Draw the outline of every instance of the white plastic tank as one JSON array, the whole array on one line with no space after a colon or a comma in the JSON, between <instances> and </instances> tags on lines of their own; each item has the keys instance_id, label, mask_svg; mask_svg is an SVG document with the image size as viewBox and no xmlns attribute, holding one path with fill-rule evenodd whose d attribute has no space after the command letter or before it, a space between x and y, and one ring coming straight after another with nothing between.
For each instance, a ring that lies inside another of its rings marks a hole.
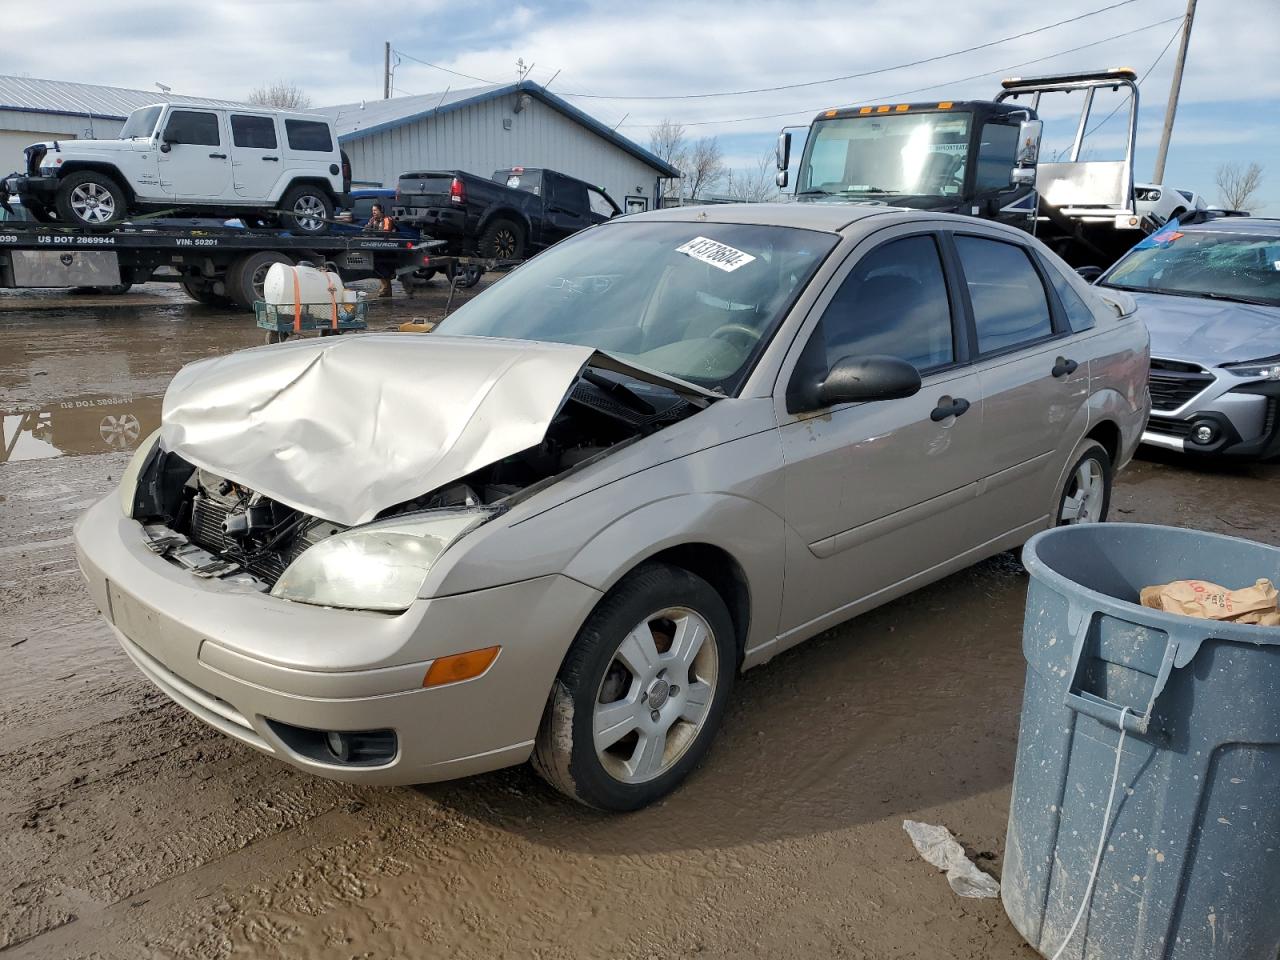
<instances>
[{"instance_id":1,"label":"white plastic tank","mask_svg":"<svg viewBox=\"0 0 1280 960\"><path fill-rule=\"evenodd\" d=\"M293 307L298 304L307 305L325 305L333 303L351 303L358 299L356 292L346 290L340 277L335 273L307 265L296 265L277 263L270 267L264 280L264 302L278 306Z\"/></svg>"}]
</instances>

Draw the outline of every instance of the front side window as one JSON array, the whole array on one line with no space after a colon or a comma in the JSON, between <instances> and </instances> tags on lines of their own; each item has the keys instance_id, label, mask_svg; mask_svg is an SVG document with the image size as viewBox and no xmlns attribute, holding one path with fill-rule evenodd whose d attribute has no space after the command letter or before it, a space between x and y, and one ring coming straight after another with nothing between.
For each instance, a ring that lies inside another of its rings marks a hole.
<instances>
[{"instance_id":1,"label":"front side window","mask_svg":"<svg viewBox=\"0 0 1280 960\"><path fill-rule=\"evenodd\" d=\"M138 138L150 138L154 131L158 120L164 108L158 105L135 110L129 115L117 138L123 140Z\"/></svg>"},{"instance_id":2,"label":"front side window","mask_svg":"<svg viewBox=\"0 0 1280 960\"><path fill-rule=\"evenodd\" d=\"M230 119L233 136L233 144L238 147L264 149L277 149L277 140L274 120L270 117L232 114Z\"/></svg>"},{"instance_id":3,"label":"front side window","mask_svg":"<svg viewBox=\"0 0 1280 960\"><path fill-rule=\"evenodd\" d=\"M936 242L932 236L911 236L886 243L864 256L850 273L823 314L815 335L824 338L828 371L840 358L888 354L906 360L923 372L952 363L955 359L950 300Z\"/></svg>"},{"instance_id":4,"label":"front side window","mask_svg":"<svg viewBox=\"0 0 1280 960\"><path fill-rule=\"evenodd\" d=\"M332 140L328 124L322 122L286 119L285 126L289 149L297 151L320 152L328 153L333 151Z\"/></svg>"},{"instance_id":5,"label":"front side window","mask_svg":"<svg viewBox=\"0 0 1280 960\"><path fill-rule=\"evenodd\" d=\"M1019 141L1019 126L1001 123L987 122L983 127L975 172L975 192L979 193L1003 190L1010 186L1010 178Z\"/></svg>"},{"instance_id":6,"label":"front side window","mask_svg":"<svg viewBox=\"0 0 1280 960\"><path fill-rule=\"evenodd\" d=\"M834 234L784 227L737 224L621 220L582 231L539 254L444 319L435 330L446 335L514 338L577 344L601 349L632 363L729 394L739 387L797 296L839 239Z\"/></svg>"},{"instance_id":7,"label":"front side window","mask_svg":"<svg viewBox=\"0 0 1280 960\"><path fill-rule=\"evenodd\" d=\"M165 131L165 141L175 144L218 146L220 142L218 119L217 114L198 111L174 110L170 115Z\"/></svg>"},{"instance_id":8,"label":"front side window","mask_svg":"<svg viewBox=\"0 0 1280 960\"><path fill-rule=\"evenodd\" d=\"M1042 282L1025 249L1016 244L970 236L956 236L955 241L966 280L977 331L979 353L993 353L1052 335L1052 322L1047 296Z\"/></svg>"},{"instance_id":9,"label":"front side window","mask_svg":"<svg viewBox=\"0 0 1280 960\"><path fill-rule=\"evenodd\" d=\"M599 191L592 189L588 189L588 200L591 212L596 215L607 219L613 217L617 212L606 196Z\"/></svg>"},{"instance_id":10,"label":"front side window","mask_svg":"<svg viewBox=\"0 0 1280 960\"><path fill-rule=\"evenodd\" d=\"M815 121L801 164L796 195L826 195L870 198L883 195L956 196L962 191L972 115L966 112L938 112L918 113L886 113Z\"/></svg>"},{"instance_id":11,"label":"front side window","mask_svg":"<svg viewBox=\"0 0 1280 960\"><path fill-rule=\"evenodd\" d=\"M1122 289L1180 296L1220 298L1280 307L1280 234L1269 235L1242 230L1182 229L1166 227L1142 241L1103 276L1099 285Z\"/></svg>"}]
</instances>

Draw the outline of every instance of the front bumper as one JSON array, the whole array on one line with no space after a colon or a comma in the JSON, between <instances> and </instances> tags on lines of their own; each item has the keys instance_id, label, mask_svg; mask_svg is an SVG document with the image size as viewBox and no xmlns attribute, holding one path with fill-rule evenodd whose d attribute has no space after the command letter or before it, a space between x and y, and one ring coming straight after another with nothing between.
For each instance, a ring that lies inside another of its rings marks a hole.
<instances>
[{"instance_id":1,"label":"front bumper","mask_svg":"<svg viewBox=\"0 0 1280 960\"><path fill-rule=\"evenodd\" d=\"M334 779L372 784L405 784L451 779L523 762L528 757L554 679L569 643L601 594L564 576L550 576L466 594L420 601L397 617L313 607L269 597L248 586L201 579L148 551L140 524L122 516L114 492L80 517L74 532L78 559L93 598L133 662L172 700L224 733L306 771ZM394 730L398 749L388 762L359 766L301 747L285 726L310 732ZM463 683L422 689L422 678L435 657L497 644L503 649L487 673Z\"/></svg>"},{"instance_id":2,"label":"front bumper","mask_svg":"<svg viewBox=\"0 0 1280 960\"><path fill-rule=\"evenodd\" d=\"M0 186L0 192L5 192L16 195L26 204L33 200L46 204L51 204L55 197L58 184L58 178L54 176L33 176L16 174L6 178Z\"/></svg>"},{"instance_id":3,"label":"front bumper","mask_svg":"<svg viewBox=\"0 0 1280 960\"><path fill-rule=\"evenodd\" d=\"M1222 369L1211 369L1212 378L1199 392L1175 405L1154 408L1141 439L1146 444L1189 454L1212 455L1252 458L1269 458L1280 454L1280 381L1244 380ZM1207 442L1196 438L1197 427L1209 427L1212 436Z\"/></svg>"}]
</instances>

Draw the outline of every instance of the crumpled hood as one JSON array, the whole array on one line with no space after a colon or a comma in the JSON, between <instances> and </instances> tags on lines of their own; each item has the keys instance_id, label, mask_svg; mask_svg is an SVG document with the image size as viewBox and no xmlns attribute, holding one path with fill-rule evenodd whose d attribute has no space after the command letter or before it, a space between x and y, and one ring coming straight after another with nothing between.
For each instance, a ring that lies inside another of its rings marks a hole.
<instances>
[{"instance_id":1,"label":"crumpled hood","mask_svg":"<svg viewBox=\"0 0 1280 960\"><path fill-rule=\"evenodd\" d=\"M1137 312L1151 332L1151 356L1193 362L1208 366L1266 358L1280 354L1280 308L1235 302L1149 293L1131 292L1138 305Z\"/></svg>"},{"instance_id":2,"label":"crumpled hood","mask_svg":"<svg viewBox=\"0 0 1280 960\"><path fill-rule=\"evenodd\" d=\"M309 339L253 349L193 363L178 371L163 400L161 438L164 447L192 463L303 512L348 526L369 521L383 510L438 488L485 466L538 444L587 363L671 386L686 394L714 396L696 387L629 366L588 347L552 343L421 334L378 334Z\"/></svg>"}]
</instances>

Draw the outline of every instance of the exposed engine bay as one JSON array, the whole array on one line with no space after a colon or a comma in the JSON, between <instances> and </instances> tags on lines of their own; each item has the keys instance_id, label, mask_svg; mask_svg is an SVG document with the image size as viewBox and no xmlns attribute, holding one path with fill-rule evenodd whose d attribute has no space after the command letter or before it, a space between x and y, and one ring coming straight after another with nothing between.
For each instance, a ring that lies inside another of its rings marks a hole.
<instances>
[{"instance_id":1,"label":"exposed engine bay","mask_svg":"<svg viewBox=\"0 0 1280 960\"><path fill-rule=\"evenodd\" d=\"M200 576L229 579L268 590L307 548L350 527L309 514L188 462L177 453L160 451L140 476L133 515L145 525L152 550ZM439 509L493 505L499 509L624 445L681 420L706 407L709 400L683 397L666 387L587 367L583 370L538 445L494 462L443 486L381 511L375 520Z\"/></svg>"}]
</instances>

